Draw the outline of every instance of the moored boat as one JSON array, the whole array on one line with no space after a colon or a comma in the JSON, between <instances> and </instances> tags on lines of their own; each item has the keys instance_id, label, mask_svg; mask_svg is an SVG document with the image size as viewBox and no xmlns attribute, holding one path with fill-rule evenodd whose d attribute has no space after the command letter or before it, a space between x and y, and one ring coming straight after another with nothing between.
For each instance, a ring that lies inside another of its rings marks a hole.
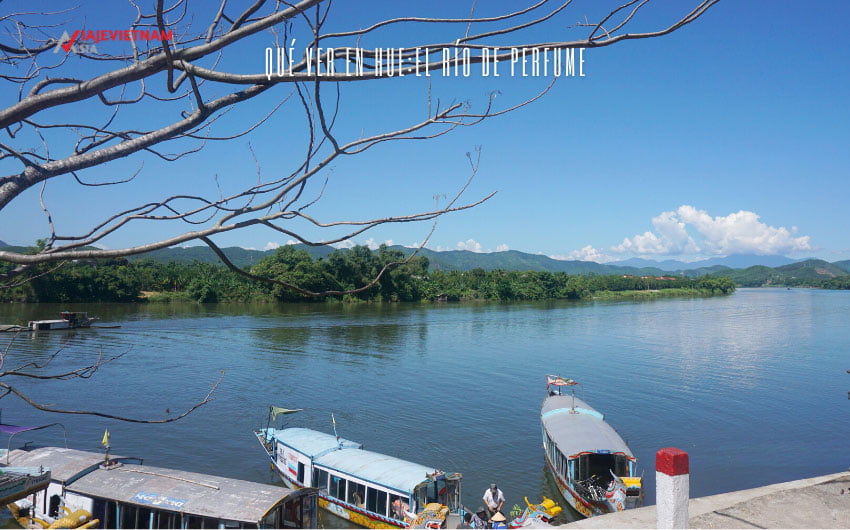
<instances>
[{"instance_id":1,"label":"moored boat","mask_svg":"<svg viewBox=\"0 0 850 530\"><path fill-rule=\"evenodd\" d=\"M82 312L64 311L59 313L60 319L46 320L41 320L29 321L27 328L33 331L62 330L82 328L89 328L93 322L98 319L95 317L89 317L87 312Z\"/></svg>"},{"instance_id":2,"label":"moored boat","mask_svg":"<svg viewBox=\"0 0 850 530\"><path fill-rule=\"evenodd\" d=\"M0 507L25 497L34 492L45 489L49 485L51 475L50 470L42 467L0 467Z\"/></svg>"},{"instance_id":3,"label":"moored boat","mask_svg":"<svg viewBox=\"0 0 850 530\"><path fill-rule=\"evenodd\" d=\"M310 487L318 489L320 507L341 518L366 528L402 528L419 523L424 524L461 514L461 473L450 473L376 452L364 450L362 444L312 429L294 427L278 429L269 426L254 432L286 486L297 488ZM271 422L278 415L291 411L272 406L270 414Z\"/></svg>"},{"instance_id":4,"label":"moored boat","mask_svg":"<svg viewBox=\"0 0 850 530\"><path fill-rule=\"evenodd\" d=\"M107 462L103 454L56 447L43 447L29 450L17 449L9 454L12 464L48 468L52 471L47 487L17 502L19 522L48 528L86 528L99 526L105 528L316 528L316 491L308 487L297 491L283 487L178 470L143 465L140 459L112 455Z\"/></svg>"},{"instance_id":5,"label":"moored boat","mask_svg":"<svg viewBox=\"0 0 850 530\"><path fill-rule=\"evenodd\" d=\"M564 394L563 387L573 387L578 384L570 379L548 375L547 380L547 396L542 403L541 416L546 463L564 499L580 514L588 517L642 506L644 495L640 478L636 474L636 458L631 450L615 430L605 422L603 415L575 396L574 390Z\"/></svg>"}]
</instances>

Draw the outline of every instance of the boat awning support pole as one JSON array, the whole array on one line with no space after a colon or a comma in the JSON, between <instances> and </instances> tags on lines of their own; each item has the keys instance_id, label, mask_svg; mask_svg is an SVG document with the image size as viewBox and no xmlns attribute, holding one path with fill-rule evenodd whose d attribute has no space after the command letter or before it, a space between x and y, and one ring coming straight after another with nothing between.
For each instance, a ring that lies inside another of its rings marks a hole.
<instances>
[{"instance_id":1,"label":"boat awning support pole","mask_svg":"<svg viewBox=\"0 0 850 530\"><path fill-rule=\"evenodd\" d=\"M670 447L661 449L656 454L656 505L657 520L656 529L679 529L688 528L689 480L689 454L677 448Z\"/></svg>"}]
</instances>

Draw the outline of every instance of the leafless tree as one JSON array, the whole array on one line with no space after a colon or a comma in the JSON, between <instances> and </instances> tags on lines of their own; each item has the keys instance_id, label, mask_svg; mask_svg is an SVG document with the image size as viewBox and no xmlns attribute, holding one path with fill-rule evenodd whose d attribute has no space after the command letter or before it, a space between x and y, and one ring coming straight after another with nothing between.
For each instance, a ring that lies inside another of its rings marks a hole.
<instances>
[{"instance_id":1,"label":"leafless tree","mask_svg":"<svg viewBox=\"0 0 850 530\"><path fill-rule=\"evenodd\" d=\"M342 132L337 121L344 104L357 106L359 101L343 101L340 88L348 84L391 83L403 76L441 72L458 66L511 62L515 49L529 54L604 47L630 40L659 37L675 31L698 19L719 0L695 0L675 5L681 12L656 28L629 32L652 5L650 0L631 0L605 7L598 1L586 4L589 14L572 9L573 0L534 0L512 12L488 13L473 0L463 16L375 18L370 25L346 28L345 18L335 16L337 9L354 7L326 0L229 2L152 1L128 0L136 14L123 21L109 19L109 28L95 26L105 3L91 3L51 13L13 12L0 16L0 88L5 96L0 121L0 217L28 191L38 192L44 216L43 248L32 254L0 249L0 263L12 264L0 276L0 284L10 286L33 276L34 265L51 264L51 270L68 260L125 257L198 240L212 248L232 270L251 276L230 263L212 238L216 235L259 226L309 245L328 245L348 240L379 225L427 221L480 204L492 195L466 200L462 196L478 168L478 154L469 154L469 173L452 197L430 210L379 217L367 213L360 219L327 219L311 214L323 194L331 165L386 144L430 140L522 108L543 96L552 85L500 109L492 96L481 101L444 103L431 96L431 80L421 79L423 119L380 132L358 135ZM68 181L84 188L116 187L146 179L145 163L173 162L209 151L212 144L248 137L274 123L281 110L294 106L303 113L300 130L290 122L274 131L303 146L303 154L284 170L271 175L246 147L246 174L226 176L240 185L224 193L215 175L209 175L211 193L165 191L157 199L114 205L112 212L84 227L57 227L44 193L48 184ZM27 363L11 369L4 368L7 349L0 360L0 397L14 394L38 409L140 421L96 412L55 409L32 400L11 383L20 378L61 379L89 377L114 356L68 372L48 373L49 367ZM115 249L101 248L108 239L145 223L156 222L165 236ZM268 62L265 71L245 73L240 56L262 52ZM174 421L209 401L210 394L185 412L164 421ZM392 48L367 47L383 41L406 43ZM311 237L297 226L330 236ZM105 168L121 176L104 178ZM12 229L8 214L2 229ZM293 50L293 38L302 43Z\"/></svg>"},{"instance_id":2,"label":"leafless tree","mask_svg":"<svg viewBox=\"0 0 850 530\"><path fill-rule=\"evenodd\" d=\"M43 197L40 204L45 214L44 248L33 254L0 250L0 260L17 266L0 280L8 282L34 264L77 259L129 256L200 239L221 255L211 236L258 225L309 245L340 243L379 225L424 221L481 204L488 196L461 203L462 184L456 196L434 210L355 220L318 219L308 213L320 197L325 173L333 162L396 140L425 141L521 108L542 96L541 92L507 108L497 108L492 98L476 103L427 101L427 118L403 127L361 137L343 138L334 133L335 121L342 104L338 88L345 83L378 83L418 72L439 72L465 57L468 64L511 61L511 48L534 52L604 47L629 40L657 37L671 33L701 17L718 0L697 0L664 26L644 32L626 32L650 5L650 0L632 0L599 11L599 1L588 6L601 14L571 13L572 0L539 0L512 12L479 15L474 0L468 15L458 18L377 18L370 26L343 30L344 22L333 17L336 5L327 0L257 0L249 5L222 0L214 10L209 3L192 5L186 0L143 6L138 0L129 0L135 11L134 20L111 21L109 31L123 23L131 32L98 33L99 27L85 27L83 7L48 14L17 12L1 16L4 32L0 37L2 82L18 93L17 101L0 110L4 140L0 146L0 213L28 190L62 179L73 179L81 186L114 186L145 177L142 167L151 156L170 162L197 153L216 142L228 142L262 129L283 106L300 105L304 111L303 130L286 129L289 140L304 143L303 156L283 172L266 177L257 162L257 176L238 176L242 185L236 192L224 194L165 193L155 201L117 206L112 214L72 234L58 230ZM187 227L168 237L116 249L92 249L108 237L147 221L182 223ZM265 52L272 68L256 73L239 73L234 56L247 45ZM139 171L109 180L87 178L87 172L127 157L137 160ZM234 110L265 105L264 116L235 130L218 131L223 116ZM385 50L360 47L364 39L379 42L383 32L409 35L406 46ZM297 219L318 228L344 230L332 237L310 238L291 228ZM549 41L524 41L525 36L554 24L562 29ZM295 35L310 42L291 55L289 44ZM574 40L558 40L571 30L581 36ZM94 42L98 39L130 39L125 42ZM124 47L126 55L104 52ZM138 110L149 118L140 126ZM478 159L470 156L474 176ZM97 3L84 8L102 9ZM100 112L91 112L98 101Z\"/></svg>"}]
</instances>

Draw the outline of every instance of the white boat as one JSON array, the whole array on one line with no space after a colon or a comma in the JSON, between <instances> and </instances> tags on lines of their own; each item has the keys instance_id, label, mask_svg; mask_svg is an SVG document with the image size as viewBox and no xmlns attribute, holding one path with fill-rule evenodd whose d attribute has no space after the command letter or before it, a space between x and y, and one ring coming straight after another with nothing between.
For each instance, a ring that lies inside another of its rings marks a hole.
<instances>
[{"instance_id":1,"label":"white boat","mask_svg":"<svg viewBox=\"0 0 850 530\"><path fill-rule=\"evenodd\" d=\"M51 475L50 470L42 467L0 467L0 507L26 497L34 492L45 489L49 484Z\"/></svg>"},{"instance_id":2,"label":"white boat","mask_svg":"<svg viewBox=\"0 0 850 530\"><path fill-rule=\"evenodd\" d=\"M60 319L46 320L41 320L29 321L27 328L33 331L58 330L63 330L81 328L88 328L97 318L88 316L87 312L80 312L64 311L60 313Z\"/></svg>"},{"instance_id":3,"label":"white boat","mask_svg":"<svg viewBox=\"0 0 850 530\"><path fill-rule=\"evenodd\" d=\"M286 486L296 488L309 487L318 488L318 505L339 517L366 528L401 528L423 524L432 524L435 517L450 517L462 514L460 473L446 473L437 469L364 449L362 444L330 434L305 428L290 428L278 429L267 427L254 432ZM291 411L272 406L270 419ZM441 504L448 509L438 509Z\"/></svg>"},{"instance_id":4,"label":"white boat","mask_svg":"<svg viewBox=\"0 0 850 530\"><path fill-rule=\"evenodd\" d=\"M588 517L642 506L644 494L640 479L636 474L636 457L616 431L604 421L603 415L575 396L574 390L565 394L562 390L566 387L574 387L577 383L570 379L548 375L547 380L547 396L544 400L541 411L541 419L546 462L564 499L580 514Z\"/></svg>"}]
</instances>

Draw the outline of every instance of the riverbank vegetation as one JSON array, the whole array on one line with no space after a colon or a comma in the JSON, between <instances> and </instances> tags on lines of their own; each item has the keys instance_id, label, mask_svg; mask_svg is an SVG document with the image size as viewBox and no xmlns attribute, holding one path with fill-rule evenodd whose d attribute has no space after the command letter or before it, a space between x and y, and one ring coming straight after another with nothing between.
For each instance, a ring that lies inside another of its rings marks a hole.
<instances>
[{"instance_id":1,"label":"riverbank vegetation","mask_svg":"<svg viewBox=\"0 0 850 530\"><path fill-rule=\"evenodd\" d=\"M407 262L389 269L372 288L358 293L318 298L275 284L256 281L236 274L224 266L197 262L189 264L160 263L149 260L130 262L124 259L69 262L50 272L46 266L29 281L0 291L0 302L126 302L137 301L160 302L183 301L208 302L231 301L347 301L443 301L488 300L513 301L557 299L582 299L621 296L699 296L731 293L736 288L729 278L658 277L621 275L570 275L559 272L487 270L479 268L468 271L430 271L427 258L415 257ZM336 251L325 258L312 259L306 251L285 246L250 268L251 274L292 284L313 292L332 290L347 291L368 284L386 264L405 260L404 252L382 246L374 251L362 246Z\"/></svg>"}]
</instances>

